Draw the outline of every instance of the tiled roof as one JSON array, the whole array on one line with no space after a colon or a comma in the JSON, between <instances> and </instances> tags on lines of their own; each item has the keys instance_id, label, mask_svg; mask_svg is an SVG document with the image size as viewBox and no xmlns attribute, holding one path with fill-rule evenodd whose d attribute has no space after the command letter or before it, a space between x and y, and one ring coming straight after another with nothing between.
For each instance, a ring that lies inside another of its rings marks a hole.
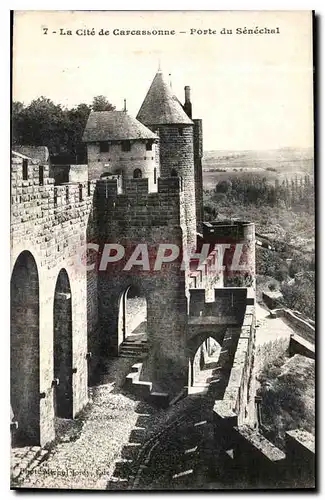
<instances>
[{"instance_id":1,"label":"tiled roof","mask_svg":"<svg viewBox=\"0 0 325 500\"><path fill-rule=\"evenodd\" d=\"M188 117L176 96L174 95L170 86L164 79L163 74L159 71L155 76L136 118L147 126L166 124L184 124L188 125L193 124L192 120Z\"/></svg>"},{"instance_id":2,"label":"tiled roof","mask_svg":"<svg viewBox=\"0 0 325 500\"><path fill-rule=\"evenodd\" d=\"M136 119L132 117L123 111L103 111L99 112L91 112L88 119L83 136L83 142L90 142L116 140L147 139L157 139L157 136Z\"/></svg>"}]
</instances>

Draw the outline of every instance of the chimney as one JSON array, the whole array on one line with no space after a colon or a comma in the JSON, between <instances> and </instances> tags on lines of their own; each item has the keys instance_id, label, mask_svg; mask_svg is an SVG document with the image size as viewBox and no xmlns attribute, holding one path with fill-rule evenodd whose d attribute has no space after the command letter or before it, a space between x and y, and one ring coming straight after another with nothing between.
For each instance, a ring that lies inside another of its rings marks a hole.
<instances>
[{"instance_id":1,"label":"chimney","mask_svg":"<svg viewBox=\"0 0 325 500\"><path fill-rule=\"evenodd\" d=\"M124 107L123 111L126 113L127 112L126 103L126 99L124 99Z\"/></svg>"},{"instance_id":2,"label":"chimney","mask_svg":"<svg viewBox=\"0 0 325 500\"><path fill-rule=\"evenodd\" d=\"M184 87L185 95L185 102L183 108L186 113L191 120L192 118L192 106L190 98L190 86L186 86Z\"/></svg>"}]
</instances>

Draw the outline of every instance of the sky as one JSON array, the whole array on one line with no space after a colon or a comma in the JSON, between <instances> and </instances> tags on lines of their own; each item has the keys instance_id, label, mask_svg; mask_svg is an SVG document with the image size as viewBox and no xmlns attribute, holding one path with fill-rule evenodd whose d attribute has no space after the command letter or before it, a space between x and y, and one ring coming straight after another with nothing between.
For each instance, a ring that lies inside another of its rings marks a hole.
<instances>
[{"instance_id":1,"label":"sky","mask_svg":"<svg viewBox=\"0 0 325 500\"><path fill-rule=\"evenodd\" d=\"M205 11L177 12L33 11L17 11L14 18L13 65L13 99L27 103L42 95L70 108L82 102L91 103L93 96L104 94L118 109L123 109L123 101L126 97L128 113L136 115L159 66L170 80L175 94L183 102L185 85L190 85L194 118L203 118L204 150L220 150L271 149L285 147L313 147L313 78L311 13L307 11ZM175 35L156 36L113 35L113 30L175 30ZM236 34L236 28L278 29L280 34ZM88 30L95 35L77 35L76 30ZM200 34L199 30L215 30L216 34ZM232 30L232 34L220 34L223 28ZM109 31L110 35L99 35L101 29Z\"/></svg>"}]
</instances>

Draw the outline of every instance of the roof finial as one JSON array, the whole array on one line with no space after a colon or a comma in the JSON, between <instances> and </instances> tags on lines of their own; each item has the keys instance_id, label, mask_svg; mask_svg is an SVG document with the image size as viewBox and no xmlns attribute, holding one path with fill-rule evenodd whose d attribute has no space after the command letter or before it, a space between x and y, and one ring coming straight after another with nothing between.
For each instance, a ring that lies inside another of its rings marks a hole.
<instances>
[{"instance_id":1,"label":"roof finial","mask_svg":"<svg viewBox=\"0 0 325 500\"><path fill-rule=\"evenodd\" d=\"M172 76L170 72L169 74L169 80L170 88L172 88L172 83L171 76Z\"/></svg>"},{"instance_id":2,"label":"roof finial","mask_svg":"<svg viewBox=\"0 0 325 500\"><path fill-rule=\"evenodd\" d=\"M159 57L158 62L158 73L159 73L163 72L161 70L161 60Z\"/></svg>"},{"instance_id":3,"label":"roof finial","mask_svg":"<svg viewBox=\"0 0 325 500\"><path fill-rule=\"evenodd\" d=\"M126 113L127 112L126 103L126 99L124 99L124 107L123 111Z\"/></svg>"}]
</instances>

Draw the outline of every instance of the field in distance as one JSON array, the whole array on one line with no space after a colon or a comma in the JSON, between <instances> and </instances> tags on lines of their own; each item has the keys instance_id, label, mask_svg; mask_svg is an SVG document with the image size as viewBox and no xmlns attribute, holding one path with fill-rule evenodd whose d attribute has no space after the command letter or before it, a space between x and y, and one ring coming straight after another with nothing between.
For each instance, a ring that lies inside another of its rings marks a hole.
<instances>
[{"instance_id":1,"label":"field in distance","mask_svg":"<svg viewBox=\"0 0 325 500\"><path fill-rule=\"evenodd\" d=\"M312 148L283 148L274 150L222 151L224 150L205 151L203 159L203 181L205 189L211 189L215 187L216 183L224 179L230 179L234 176L255 173L267 178L273 184L276 178L281 183L286 177L289 181L297 176L300 177L307 174L313 177L314 167L314 152Z\"/></svg>"}]
</instances>

